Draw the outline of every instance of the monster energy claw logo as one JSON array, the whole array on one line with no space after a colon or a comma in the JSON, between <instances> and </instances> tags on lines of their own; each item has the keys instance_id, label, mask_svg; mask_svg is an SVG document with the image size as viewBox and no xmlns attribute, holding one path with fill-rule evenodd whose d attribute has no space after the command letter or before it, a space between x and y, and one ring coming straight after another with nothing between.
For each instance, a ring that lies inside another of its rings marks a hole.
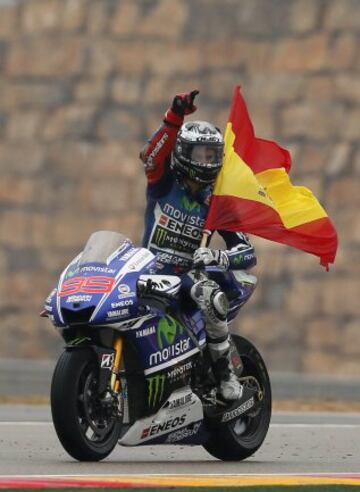
<instances>
[{"instance_id":1,"label":"monster energy claw logo","mask_svg":"<svg viewBox=\"0 0 360 492\"><path fill-rule=\"evenodd\" d=\"M193 212L191 211L196 210L198 213L200 210L200 204L195 201L190 200L187 196L183 196L181 202L182 207L188 212Z\"/></svg>"},{"instance_id":2,"label":"monster energy claw logo","mask_svg":"<svg viewBox=\"0 0 360 492\"><path fill-rule=\"evenodd\" d=\"M165 375L158 375L147 378L148 388L148 403L149 407L153 407L160 402L162 398L164 393L165 381Z\"/></svg>"},{"instance_id":3,"label":"monster energy claw logo","mask_svg":"<svg viewBox=\"0 0 360 492\"><path fill-rule=\"evenodd\" d=\"M167 231L161 228L158 228L156 231L155 235L154 242L159 246L163 245L166 240L167 236Z\"/></svg>"}]
</instances>

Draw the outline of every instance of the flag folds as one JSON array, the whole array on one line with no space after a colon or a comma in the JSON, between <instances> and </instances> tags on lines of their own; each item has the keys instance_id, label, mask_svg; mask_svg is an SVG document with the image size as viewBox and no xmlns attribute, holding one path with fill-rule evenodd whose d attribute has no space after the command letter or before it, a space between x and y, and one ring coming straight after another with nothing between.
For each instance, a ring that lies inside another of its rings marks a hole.
<instances>
[{"instance_id":1,"label":"flag folds","mask_svg":"<svg viewBox=\"0 0 360 492\"><path fill-rule=\"evenodd\" d=\"M305 187L292 185L288 175L291 167L291 160L289 152L273 142L256 137L244 100L240 92L240 87L235 87L231 110L225 133L225 154L223 167L216 181L205 226L206 230L224 230L251 233L273 241L283 243L318 256L322 265L328 267L328 264L334 262L337 246L337 237L335 229L325 211L311 191Z\"/></svg>"}]
</instances>

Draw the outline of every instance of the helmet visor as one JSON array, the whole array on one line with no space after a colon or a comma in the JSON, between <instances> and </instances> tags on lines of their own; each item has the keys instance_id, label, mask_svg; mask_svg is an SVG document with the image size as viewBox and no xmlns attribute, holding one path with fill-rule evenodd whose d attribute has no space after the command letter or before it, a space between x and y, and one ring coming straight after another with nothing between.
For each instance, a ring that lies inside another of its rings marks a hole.
<instances>
[{"instance_id":1,"label":"helmet visor","mask_svg":"<svg viewBox=\"0 0 360 492\"><path fill-rule=\"evenodd\" d=\"M208 165L219 164L222 160L222 148L206 145L194 145L192 149L190 159L194 162L198 163L200 166L201 164Z\"/></svg>"},{"instance_id":2,"label":"helmet visor","mask_svg":"<svg viewBox=\"0 0 360 492\"><path fill-rule=\"evenodd\" d=\"M194 181L206 184L212 184L215 180L221 168L223 160L224 145L223 142L185 142L181 139L178 139L173 152L173 160L175 168L181 173Z\"/></svg>"},{"instance_id":3,"label":"helmet visor","mask_svg":"<svg viewBox=\"0 0 360 492\"><path fill-rule=\"evenodd\" d=\"M180 153L182 159L190 164L206 168L216 168L221 167L223 158L223 143L215 143L199 143L195 144L193 143L189 144L183 143Z\"/></svg>"}]
</instances>

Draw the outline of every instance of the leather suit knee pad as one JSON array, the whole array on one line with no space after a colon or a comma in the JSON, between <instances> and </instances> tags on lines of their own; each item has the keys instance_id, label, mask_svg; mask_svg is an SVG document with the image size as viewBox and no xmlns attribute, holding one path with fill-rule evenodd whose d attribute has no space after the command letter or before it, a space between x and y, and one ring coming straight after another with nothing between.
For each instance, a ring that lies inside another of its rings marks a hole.
<instances>
[{"instance_id":1,"label":"leather suit knee pad","mask_svg":"<svg viewBox=\"0 0 360 492\"><path fill-rule=\"evenodd\" d=\"M227 316L229 306L228 301L224 292L220 290L219 286L215 281L209 280L203 280L194 284L190 292L191 297L197 304L202 311L206 319L213 323L216 323L225 321Z\"/></svg>"}]
</instances>

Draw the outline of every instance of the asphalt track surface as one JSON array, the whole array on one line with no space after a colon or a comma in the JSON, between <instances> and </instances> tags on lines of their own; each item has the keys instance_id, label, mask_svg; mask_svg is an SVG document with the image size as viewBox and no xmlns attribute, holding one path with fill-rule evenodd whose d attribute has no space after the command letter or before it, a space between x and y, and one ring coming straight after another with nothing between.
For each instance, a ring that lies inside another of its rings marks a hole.
<instances>
[{"instance_id":1,"label":"asphalt track surface","mask_svg":"<svg viewBox=\"0 0 360 492\"><path fill-rule=\"evenodd\" d=\"M59 443L52 425L49 408L44 406L1 405L0 410L0 477L53 475L58 476L93 476L146 475L159 474L223 475L301 474L350 475L360 477L360 414L310 413L278 413L274 414L268 435L262 447L254 456L243 462L221 462L211 457L202 447L170 446L149 446L129 448L117 447L107 459L99 463L78 463L68 456Z\"/></svg>"}]
</instances>

